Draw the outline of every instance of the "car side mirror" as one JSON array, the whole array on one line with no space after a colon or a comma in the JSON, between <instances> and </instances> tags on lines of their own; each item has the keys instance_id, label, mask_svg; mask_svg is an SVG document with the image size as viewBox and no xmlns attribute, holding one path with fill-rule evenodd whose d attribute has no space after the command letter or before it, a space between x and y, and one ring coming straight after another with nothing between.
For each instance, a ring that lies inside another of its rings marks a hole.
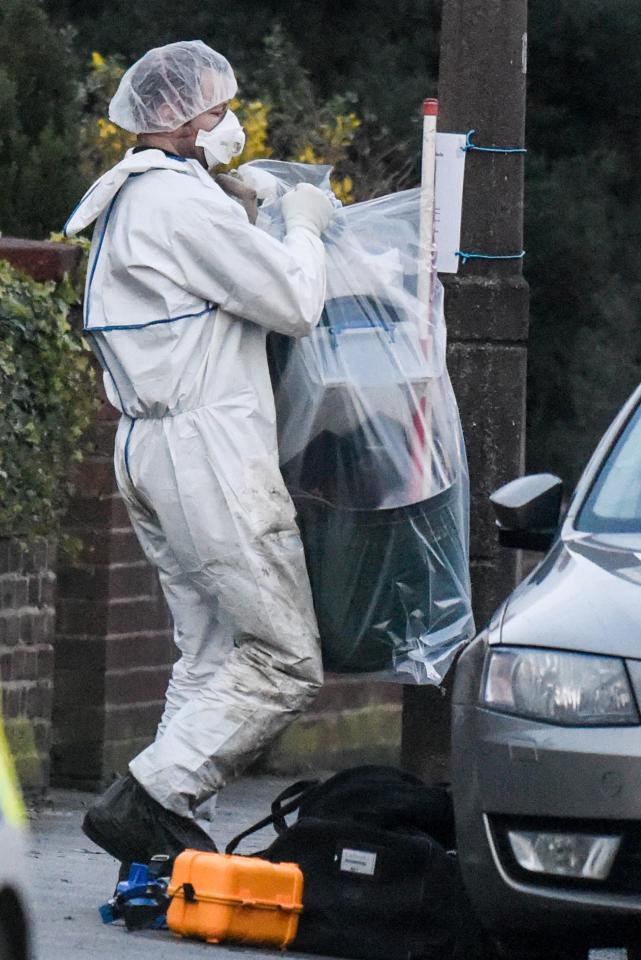
<instances>
[{"instance_id":1,"label":"car side mirror","mask_svg":"<svg viewBox=\"0 0 641 960\"><path fill-rule=\"evenodd\" d=\"M500 544L507 547L543 551L547 550L553 541L559 524L561 508L563 483L561 479L551 474L534 474L516 479L501 487L489 497L496 516Z\"/></svg>"}]
</instances>

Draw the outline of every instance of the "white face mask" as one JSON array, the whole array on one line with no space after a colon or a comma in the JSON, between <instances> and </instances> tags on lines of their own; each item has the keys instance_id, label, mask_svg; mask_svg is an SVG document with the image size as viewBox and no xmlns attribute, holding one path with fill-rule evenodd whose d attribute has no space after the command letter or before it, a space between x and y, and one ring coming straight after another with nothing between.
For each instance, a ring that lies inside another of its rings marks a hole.
<instances>
[{"instance_id":1,"label":"white face mask","mask_svg":"<svg viewBox=\"0 0 641 960\"><path fill-rule=\"evenodd\" d=\"M221 121L211 131L199 130L195 143L203 148L207 165L209 170L220 164L226 164L241 153L245 144L245 133L235 114L229 108Z\"/></svg>"}]
</instances>

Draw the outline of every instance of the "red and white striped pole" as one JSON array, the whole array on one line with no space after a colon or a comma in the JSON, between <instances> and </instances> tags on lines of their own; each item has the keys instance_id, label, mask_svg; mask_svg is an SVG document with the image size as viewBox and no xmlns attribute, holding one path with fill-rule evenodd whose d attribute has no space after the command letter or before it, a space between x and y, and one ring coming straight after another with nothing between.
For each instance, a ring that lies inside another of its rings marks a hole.
<instances>
[{"instance_id":1,"label":"red and white striped pole","mask_svg":"<svg viewBox=\"0 0 641 960\"><path fill-rule=\"evenodd\" d=\"M423 307L423 327L421 340L426 341L432 290L435 197L436 159L436 140L438 109L438 99L424 99L423 105L422 171L421 178L420 207L419 259L418 268L418 298Z\"/></svg>"},{"instance_id":2,"label":"red and white striped pole","mask_svg":"<svg viewBox=\"0 0 641 960\"><path fill-rule=\"evenodd\" d=\"M429 328L433 283L433 258L436 162L436 134L438 111L438 99L424 99L423 108L422 172L420 196L417 295L421 307L419 323L419 341L422 352L427 357L429 349ZM417 500L425 500L430 496L432 484L432 458L431 411L424 392L418 400L418 408L414 416L415 444L414 456Z\"/></svg>"}]
</instances>

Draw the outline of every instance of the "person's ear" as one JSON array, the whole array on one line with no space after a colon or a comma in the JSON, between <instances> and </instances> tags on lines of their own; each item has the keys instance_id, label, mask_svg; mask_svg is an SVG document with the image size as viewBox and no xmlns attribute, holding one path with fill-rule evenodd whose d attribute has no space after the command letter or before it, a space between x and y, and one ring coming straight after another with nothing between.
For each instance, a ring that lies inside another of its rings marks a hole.
<instances>
[{"instance_id":1,"label":"person's ear","mask_svg":"<svg viewBox=\"0 0 641 960\"><path fill-rule=\"evenodd\" d=\"M193 119L183 124L176 132L180 134L184 138L188 137L191 140L195 141L199 131L199 128L194 125L195 121Z\"/></svg>"},{"instance_id":2,"label":"person's ear","mask_svg":"<svg viewBox=\"0 0 641 960\"><path fill-rule=\"evenodd\" d=\"M158 114L159 121L168 126L176 122L176 117L175 112L169 103L165 103L160 105L157 112Z\"/></svg>"}]
</instances>

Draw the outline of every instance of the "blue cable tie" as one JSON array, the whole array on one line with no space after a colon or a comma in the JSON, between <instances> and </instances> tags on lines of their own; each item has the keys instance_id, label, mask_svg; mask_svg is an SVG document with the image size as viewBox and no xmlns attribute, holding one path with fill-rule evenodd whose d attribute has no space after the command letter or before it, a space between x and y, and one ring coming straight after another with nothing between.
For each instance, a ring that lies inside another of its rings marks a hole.
<instances>
[{"instance_id":1,"label":"blue cable tie","mask_svg":"<svg viewBox=\"0 0 641 960\"><path fill-rule=\"evenodd\" d=\"M460 257L463 264L472 259L495 260L511 260L524 258L525 254L525 250L515 254L493 255L480 253L468 252L457 250L455 253L456 256Z\"/></svg>"},{"instance_id":2,"label":"blue cable tie","mask_svg":"<svg viewBox=\"0 0 641 960\"><path fill-rule=\"evenodd\" d=\"M472 138L475 134L477 130L473 129L466 134L466 143L461 149L466 152L472 151L509 154L523 153L527 153L527 148L517 147L486 147L478 146L472 142Z\"/></svg>"}]
</instances>

